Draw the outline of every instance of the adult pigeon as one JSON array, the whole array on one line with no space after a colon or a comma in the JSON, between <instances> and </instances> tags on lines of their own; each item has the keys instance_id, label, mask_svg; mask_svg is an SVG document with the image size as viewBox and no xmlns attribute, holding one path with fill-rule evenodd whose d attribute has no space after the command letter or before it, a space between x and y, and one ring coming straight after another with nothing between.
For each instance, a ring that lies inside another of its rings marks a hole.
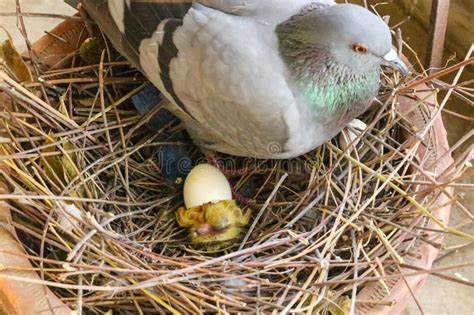
<instances>
[{"instance_id":1,"label":"adult pigeon","mask_svg":"<svg viewBox=\"0 0 474 315\"><path fill-rule=\"evenodd\" d=\"M352 120L366 110L377 93L379 85L381 65L393 66L403 73L409 71L392 48L391 35L388 27L381 19L361 6L349 4L338 4L330 0L217 0L174 1L167 0L81 0L86 9L119 51L151 81L170 101L168 109L180 118L196 144L204 148L233 155L260 158L290 158L305 154L333 137Z\"/></svg>"}]
</instances>

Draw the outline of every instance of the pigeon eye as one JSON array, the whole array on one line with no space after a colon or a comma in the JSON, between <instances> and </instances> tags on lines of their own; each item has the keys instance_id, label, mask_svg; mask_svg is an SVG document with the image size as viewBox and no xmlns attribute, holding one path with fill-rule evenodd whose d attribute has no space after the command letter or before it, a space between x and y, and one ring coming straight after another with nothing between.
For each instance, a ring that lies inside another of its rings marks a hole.
<instances>
[{"instance_id":1,"label":"pigeon eye","mask_svg":"<svg viewBox=\"0 0 474 315\"><path fill-rule=\"evenodd\" d=\"M365 53L367 52L367 48L364 46L360 44L356 44L354 45L353 46L353 50L358 53Z\"/></svg>"}]
</instances>

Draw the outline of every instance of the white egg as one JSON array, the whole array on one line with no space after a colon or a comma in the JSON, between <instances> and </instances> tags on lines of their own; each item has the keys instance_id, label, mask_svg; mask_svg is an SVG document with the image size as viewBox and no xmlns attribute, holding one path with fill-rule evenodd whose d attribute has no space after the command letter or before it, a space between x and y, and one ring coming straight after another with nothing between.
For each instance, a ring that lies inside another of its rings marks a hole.
<instances>
[{"instance_id":1,"label":"white egg","mask_svg":"<svg viewBox=\"0 0 474 315\"><path fill-rule=\"evenodd\" d=\"M356 130L352 131L350 128L346 128L342 131L339 139L341 147L341 149L346 150L351 143L353 142L352 146L356 147L359 143L360 139L358 141L357 139L364 130L367 129L367 125L365 123L358 119L354 119L348 124Z\"/></svg>"},{"instance_id":2,"label":"white egg","mask_svg":"<svg viewBox=\"0 0 474 315\"><path fill-rule=\"evenodd\" d=\"M188 175L184 184L184 202L187 209L203 205L203 204L225 200L232 200L232 192L231 187L227 179L219 169L209 164L200 164L194 168Z\"/></svg>"}]
</instances>

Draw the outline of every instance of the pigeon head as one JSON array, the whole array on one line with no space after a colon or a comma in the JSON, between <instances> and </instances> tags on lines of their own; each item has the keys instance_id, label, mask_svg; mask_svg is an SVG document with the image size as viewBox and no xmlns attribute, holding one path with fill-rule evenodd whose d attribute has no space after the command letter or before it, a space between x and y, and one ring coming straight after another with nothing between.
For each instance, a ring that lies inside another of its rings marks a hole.
<instances>
[{"instance_id":1,"label":"pigeon head","mask_svg":"<svg viewBox=\"0 0 474 315\"><path fill-rule=\"evenodd\" d=\"M309 52L313 50L327 55L326 62L332 62L350 71L364 73L382 65L392 66L404 74L408 72L407 68L392 49L392 42L389 28L383 20L363 7L351 4L340 4L309 12L305 14L301 14L278 26L277 30L278 34L284 34L282 44L286 41L292 45L286 49L294 50L303 57L302 50Z\"/></svg>"},{"instance_id":2,"label":"pigeon head","mask_svg":"<svg viewBox=\"0 0 474 315\"><path fill-rule=\"evenodd\" d=\"M378 91L381 65L386 65L397 69L404 74L409 71L392 48L391 33L384 21L374 14L360 6L349 4L340 4L301 13L278 25L276 31L278 36L280 55L285 62L301 95L313 109L317 116L329 121L335 128L339 128L363 112Z\"/></svg>"}]
</instances>

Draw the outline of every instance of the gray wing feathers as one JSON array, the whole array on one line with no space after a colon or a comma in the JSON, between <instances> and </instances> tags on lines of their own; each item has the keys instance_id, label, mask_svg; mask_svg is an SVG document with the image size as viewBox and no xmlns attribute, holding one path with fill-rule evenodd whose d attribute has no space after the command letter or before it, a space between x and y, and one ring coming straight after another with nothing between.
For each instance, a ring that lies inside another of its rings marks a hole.
<instances>
[{"instance_id":1,"label":"gray wing feathers","mask_svg":"<svg viewBox=\"0 0 474 315\"><path fill-rule=\"evenodd\" d=\"M294 108L294 98L286 83L284 74L285 68L277 52L277 41L272 29L248 19L244 20L206 7L194 6L184 20L183 27L177 30L174 37L175 43L180 52L178 56L171 64L171 76L177 93L185 104L191 115L209 129L221 141L241 150L241 152L228 152L237 155L251 155L268 156L268 146L279 147L282 151L289 136L286 119L281 118Z\"/></svg>"},{"instance_id":2,"label":"gray wing feathers","mask_svg":"<svg viewBox=\"0 0 474 315\"><path fill-rule=\"evenodd\" d=\"M332 0L195 0L194 2L210 7L229 14L243 16L249 16L261 22L273 25L278 24L295 14L305 6L314 3L328 4L330 5L336 3Z\"/></svg>"},{"instance_id":3,"label":"gray wing feathers","mask_svg":"<svg viewBox=\"0 0 474 315\"><path fill-rule=\"evenodd\" d=\"M132 0L82 0L92 17L97 21L116 47L159 88L172 103L170 110L180 117L197 144L211 149L236 155L268 157L282 153L299 119L294 97L287 84L286 69L279 56L277 39L274 30L275 26L314 2L310 0L195 0L192 8L190 1ZM333 0L319 0L318 3L334 4Z\"/></svg>"}]
</instances>

